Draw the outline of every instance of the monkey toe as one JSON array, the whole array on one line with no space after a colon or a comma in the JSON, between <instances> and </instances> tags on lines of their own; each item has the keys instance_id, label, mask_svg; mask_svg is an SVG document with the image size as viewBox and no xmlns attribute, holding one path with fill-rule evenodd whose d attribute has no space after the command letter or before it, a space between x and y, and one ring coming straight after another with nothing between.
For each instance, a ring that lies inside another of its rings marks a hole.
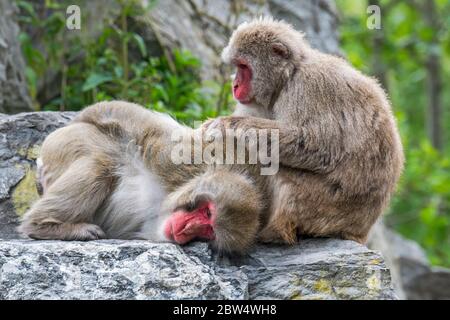
<instances>
[{"instance_id":1,"label":"monkey toe","mask_svg":"<svg viewBox=\"0 0 450 320\"><path fill-rule=\"evenodd\" d=\"M76 240L85 241L95 240L102 239L106 238L106 234L104 232L99 226L92 224L82 224L77 231L77 235Z\"/></svg>"}]
</instances>

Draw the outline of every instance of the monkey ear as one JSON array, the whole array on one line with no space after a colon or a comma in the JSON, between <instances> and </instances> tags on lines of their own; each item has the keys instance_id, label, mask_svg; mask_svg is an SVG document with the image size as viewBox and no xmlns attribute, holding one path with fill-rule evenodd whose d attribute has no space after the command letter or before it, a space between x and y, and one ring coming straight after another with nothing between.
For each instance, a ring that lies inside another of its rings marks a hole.
<instances>
[{"instance_id":1,"label":"monkey ear","mask_svg":"<svg viewBox=\"0 0 450 320\"><path fill-rule=\"evenodd\" d=\"M290 52L287 46L282 43L278 42L272 44L272 49L273 53L285 59L288 59L290 56Z\"/></svg>"}]
</instances>

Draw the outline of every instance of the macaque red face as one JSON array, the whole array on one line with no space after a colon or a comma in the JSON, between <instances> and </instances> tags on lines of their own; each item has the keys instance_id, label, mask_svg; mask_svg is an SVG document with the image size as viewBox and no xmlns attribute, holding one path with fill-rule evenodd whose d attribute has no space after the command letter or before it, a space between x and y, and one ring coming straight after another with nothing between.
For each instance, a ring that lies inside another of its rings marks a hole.
<instances>
[{"instance_id":1,"label":"macaque red face","mask_svg":"<svg viewBox=\"0 0 450 320\"><path fill-rule=\"evenodd\" d=\"M167 238L179 244L185 244L193 240L205 240L207 241L215 239L214 226L214 220L216 216L216 212L214 204L210 201L206 201L192 211L188 211L185 209L180 209L172 213L170 217L167 220L164 227L164 233Z\"/></svg>"},{"instance_id":2,"label":"macaque red face","mask_svg":"<svg viewBox=\"0 0 450 320\"><path fill-rule=\"evenodd\" d=\"M247 252L256 240L260 224L260 216L264 207L264 203L261 197L261 189L249 178L240 172L234 172L223 167L194 178L168 196L162 207L164 221L159 225L158 232L162 231L164 238L172 242L182 245L192 241L198 240L207 241L212 249L225 254L241 254Z\"/></svg>"},{"instance_id":3,"label":"macaque red face","mask_svg":"<svg viewBox=\"0 0 450 320\"><path fill-rule=\"evenodd\" d=\"M237 68L237 70L233 84L233 92L234 98L243 104L247 104L251 102L251 98L250 95L251 91L251 87L252 71L249 63L244 59L240 58L235 61L234 62Z\"/></svg>"}]
</instances>

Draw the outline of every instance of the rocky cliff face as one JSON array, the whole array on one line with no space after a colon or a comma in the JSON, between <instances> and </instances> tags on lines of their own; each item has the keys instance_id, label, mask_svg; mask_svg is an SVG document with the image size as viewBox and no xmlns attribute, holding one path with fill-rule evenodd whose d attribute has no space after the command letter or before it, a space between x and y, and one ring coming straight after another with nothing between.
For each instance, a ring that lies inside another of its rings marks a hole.
<instances>
[{"instance_id":1,"label":"rocky cliff face","mask_svg":"<svg viewBox=\"0 0 450 320\"><path fill-rule=\"evenodd\" d=\"M304 240L295 247L259 246L245 259L225 261L214 256L205 243L195 243L182 248L172 244L156 244L143 241L98 241L82 243L78 242L0 240L0 299L213 299L396 299L391 287L389 271L378 254L354 242L329 239Z\"/></svg>"},{"instance_id":2,"label":"rocky cliff face","mask_svg":"<svg viewBox=\"0 0 450 320\"><path fill-rule=\"evenodd\" d=\"M282 19L292 24L295 28L304 32L311 45L325 52L335 54L340 54L338 42L337 25L337 11L334 1L327 0L311 1L274 0L252 1L235 1L221 0L207 1L199 0L179 1L172 0L168 1L161 1L150 11L148 15L140 19L143 23L142 32L147 40L155 40L162 42L153 44L166 46L170 48L181 47L188 49L195 55L201 58L205 78L216 78L220 69L220 53L228 40L233 30L242 22L259 16L271 16L277 19ZM174 15L178 19L173 19Z\"/></svg>"},{"instance_id":3,"label":"rocky cliff face","mask_svg":"<svg viewBox=\"0 0 450 320\"><path fill-rule=\"evenodd\" d=\"M333 0L231 0L188 0L184 1L174 0L156 1L151 9L140 16L133 17L130 22L130 29L142 36L149 52L153 55L160 55L171 52L174 48L183 48L190 51L202 61L202 78L206 80L228 81L229 74L221 64L220 54L233 30L242 22L263 15L270 15L277 19L282 19L292 24L299 30L303 31L313 46L325 52L340 55L337 27L338 20L336 7ZM87 38L96 39L104 23L110 23L118 18L119 14L118 2L114 0L80 0L76 3L80 6L83 22L82 30L67 31L64 35L69 43L75 37L82 36ZM60 94L61 74L51 68L47 68L45 75L38 79L36 96L42 106ZM39 49L44 47L42 35L28 25L22 26L31 37L34 47ZM35 0L33 4L38 14L43 18L48 14L44 0ZM62 6L72 4L71 0L60 0ZM149 0L139 0L144 7L149 4ZM47 54L42 50L43 56Z\"/></svg>"},{"instance_id":4,"label":"rocky cliff face","mask_svg":"<svg viewBox=\"0 0 450 320\"><path fill-rule=\"evenodd\" d=\"M35 161L38 155L40 146L47 135L59 127L64 125L73 117L74 113L63 113L43 112L41 113L24 113L12 116L0 116L0 238L6 239L19 237L14 229L18 223L18 218L28 209L30 205L38 196L35 184L35 172L36 168Z\"/></svg>"},{"instance_id":5,"label":"rocky cliff face","mask_svg":"<svg viewBox=\"0 0 450 320\"><path fill-rule=\"evenodd\" d=\"M415 300L434 299L450 299L450 269L431 266L424 250L416 242L404 238L400 235L389 229L381 222L381 221L372 229L369 241L368 246L375 250L381 251L391 272L395 290L400 299L411 299Z\"/></svg>"},{"instance_id":6,"label":"rocky cliff face","mask_svg":"<svg viewBox=\"0 0 450 320\"><path fill-rule=\"evenodd\" d=\"M12 1L4 0L0 0L0 113L13 113L27 111L31 111L31 100L28 91L25 78L25 70L24 63L18 40L19 34L19 29L15 19L16 15L17 9Z\"/></svg>"}]
</instances>

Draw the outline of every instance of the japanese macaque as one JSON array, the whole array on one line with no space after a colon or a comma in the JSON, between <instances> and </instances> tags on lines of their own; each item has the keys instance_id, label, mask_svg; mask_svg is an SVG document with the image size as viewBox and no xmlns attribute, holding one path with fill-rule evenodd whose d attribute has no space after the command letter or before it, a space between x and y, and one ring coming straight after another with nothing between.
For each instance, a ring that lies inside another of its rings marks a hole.
<instances>
[{"instance_id":1,"label":"japanese macaque","mask_svg":"<svg viewBox=\"0 0 450 320\"><path fill-rule=\"evenodd\" d=\"M279 129L280 172L271 178L272 191L270 219L260 234L259 240L295 243L298 235L336 237L353 240L364 243L371 227L386 207L393 192L402 170L404 159L401 142L391 108L385 93L376 80L368 77L353 68L343 59L320 52L310 47L302 35L285 22L264 18L242 24L235 30L222 54L222 59L238 68L233 84L233 96L239 102L234 115L217 119L205 125L205 129L240 129L244 132L249 129Z\"/></svg>"},{"instance_id":2,"label":"japanese macaque","mask_svg":"<svg viewBox=\"0 0 450 320\"><path fill-rule=\"evenodd\" d=\"M251 166L238 166L195 164L174 164L171 160L171 152L174 146L171 135L176 130L182 131L182 135L193 137L203 131L184 127L166 115L150 111L130 103L116 101L99 103L85 109L70 124L51 133L43 143L38 166L39 180L44 194L25 215L19 229L23 234L36 239L91 240L106 238L125 239L147 239L157 241L171 241L181 244L197 239L209 241L219 251L226 253L242 253L248 250L254 242L261 223L264 219L261 215L267 205L264 200L265 186Z\"/></svg>"}]
</instances>

